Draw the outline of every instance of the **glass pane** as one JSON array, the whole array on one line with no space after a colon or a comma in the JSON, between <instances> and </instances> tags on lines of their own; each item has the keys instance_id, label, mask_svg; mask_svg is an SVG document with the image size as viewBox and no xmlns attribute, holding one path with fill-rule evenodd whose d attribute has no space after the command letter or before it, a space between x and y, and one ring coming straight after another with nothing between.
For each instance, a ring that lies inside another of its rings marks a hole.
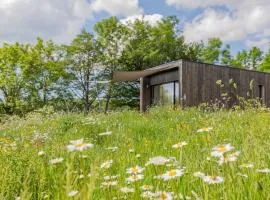
<instances>
[{"instance_id":1,"label":"glass pane","mask_svg":"<svg viewBox=\"0 0 270 200\"><path fill-rule=\"evenodd\" d=\"M164 84L160 85L160 89L161 103L164 105L173 105L174 103L174 83L166 83L168 84Z\"/></svg>"},{"instance_id":2,"label":"glass pane","mask_svg":"<svg viewBox=\"0 0 270 200\"><path fill-rule=\"evenodd\" d=\"M152 104L159 104L160 100L160 86L158 85L154 86L152 88Z\"/></svg>"},{"instance_id":3,"label":"glass pane","mask_svg":"<svg viewBox=\"0 0 270 200\"><path fill-rule=\"evenodd\" d=\"M179 92L179 82L175 82L175 104L179 104L180 103Z\"/></svg>"}]
</instances>

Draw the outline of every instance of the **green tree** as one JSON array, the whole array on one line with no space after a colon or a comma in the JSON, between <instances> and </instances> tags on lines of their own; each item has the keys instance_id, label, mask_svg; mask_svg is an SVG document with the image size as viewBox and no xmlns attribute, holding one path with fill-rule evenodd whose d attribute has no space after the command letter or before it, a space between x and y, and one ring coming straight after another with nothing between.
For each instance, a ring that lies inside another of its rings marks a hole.
<instances>
[{"instance_id":1,"label":"green tree","mask_svg":"<svg viewBox=\"0 0 270 200\"><path fill-rule=\"evenodd\" d=\"M38 38L36 43L33 47L29 47L26 51L25 55L23 59L24 71L24 76L26 77L27 81L28 101L35 107L46 105L51 98L55 92L54 87L55 85L61 78L64 79L67 77L67 72L65 71L66 63L64 56L65 52L62 48L55 44L51 41L44 42L41 38Z\"/></svg>"},{"instance_id":2,"label":"green tree","mask_svg":"<svg viewBox=\"0 0 270 200\"><path fill-rule=\"evenodd\" d=\"M266 53L262 62L259 68L260 71L270 72L270 47L267 53Z\"/></svg>"},{"instance_id":3,"label":"green tree","mask_svg":"<svg viewBox=\"0 0 270 200\"><path fill-rule=\"evenodd\" d=\"M96 65L97 65L100 53L99 46L93 35L82 29L82 32L75 37L71 44L68 48L70 65L68 70L77 78L73 82L74 93L82 98L84 106L84 112L87 113L89 112L91 106L99 94L95 87L98 85L93 85L93 79L95 75Z\"/></svg>"},{"instance_id":4,"label":"green tree","mask_svg":"<svg viewBox=\"0 0 270 200\"><path fill-rule=\"evenodd\" d=\"M203 62L210 63L214 63L212 64L219 62L220 53L221 49L223 43L222 42L219 38L210 38L207 43L206 46L203 47L202 52L201 59Z\"/></svg>"},{"instance_id":5,"label":"green tree","mask_svg":"<svg viewBox=\"0 0 270 200\"><path fill-rule=\"evenodd\" d=\"M256 47L252 47L249 51L245 50L243 50L237 53L236 57L232 60L232 64L234 67L241 68L249 69L258 70L263 59L263 53L260 49Z\"/></svg>"},{"instance_id":6,"label":"green tree","mask_svg":"<svg viewBox=\"0 0 270 200\"><path fill-rule=\"evenodd\" d=\"M231 65L232 63L231 49L230 45L227 44L221 51L221 63L225 65Z\"/></svg>"},{"instance_id":7,"label":"green tree","mask_svg":"<svg viewBox=\"0 0 270 200\"><path fill-rule=\"evenodd\" d=\"M263 53L260 49L256 47L252 47L249 52L250 68L254 70L257 70L259 67L263 59Z\"/></svg>"},{"instance_id":8,"label":"green tree","mask_svg":"<svg viewBox=\"0 0 270 200\"><path fill-rule=\"evenodd\" d=\"M23 93L23 89L25 85L25 81L23 75L23 71L21 63L21 59L23 52L24 47L20 44L17 43L13 45L5 44L0 49L0 90L2 94L2 101L5 112L9 114L20 113L21 107L23 103L22 98Z\"/></svg>"},{"instance_id":9,"label":"green tree","mask_svg":"<svg viewBox=\"0 0 270 200\"><path fill-rule=\"evenodd\" d=\"M115 17L111 17L98 22L94 27L94 31L98 34L97 39L102 51L101 63L104 67L104 78L110 81L109 85L107 89L106 93L105 112L107 112L109 107L109 103L115 92L115 85L112 81L113 72L117 70L123 69L120 63L120 59L122 52L125 47L125 43L126 39L127 31L123 24L119 23L118 19Z\"/></svg>"}]
</instances>

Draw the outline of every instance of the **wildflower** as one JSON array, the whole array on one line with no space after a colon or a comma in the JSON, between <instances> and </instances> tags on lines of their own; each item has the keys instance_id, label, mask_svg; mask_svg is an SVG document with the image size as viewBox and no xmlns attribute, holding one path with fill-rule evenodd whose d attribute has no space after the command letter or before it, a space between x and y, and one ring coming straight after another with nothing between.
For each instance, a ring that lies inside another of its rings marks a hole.
<instances>
[{"instance_id":1,"label":"wildflower","mask_svg":"<svg viewBox=\"0 0 270 200\"><path fill-rule=\"evenodd\" d=\"M172 148L178 149L182 148L182 147L187 145L188 143L184 141L182 142L180 142L176 144L172 145Z\"/></svg>"},{"instance_id":2,"label":"wildflower","mask_svg":"<svg viewBox=\"0 0 270 200\"><path fill-rule=\"evenodd\" d=\"M196 172L192 175L196 177L202 178L206 175L205 174L201 172Z\"/></svg>"},{"instance_id":3,"label":"wildflower","mask_svg":"<svg viewBox=\"0 0 270 200\"><path fill-rule=\"evenodd\" d=\"M144 168L142 168L137 165L134 167L130 168L126 170L127 172L127 174L138 174L143 172L144 170Z\"/></svg>"},{"instance_id":4,"label":"wildflower","mask_svg":"<svg viewBox=\"0 0 270 200\"><path fill-rule=\"evenodd\" d=\"M38 156L42 156L46 154L45 153L44 151L39 151L38 154Z\"/></svg>"},{"instance_id":5,"label":"wildflower","mask_svg":"<svg viewBox=\"0 0 270 200\"><path fill-rule=\"evenodd\" d=\"M270 173L270 169L269 168L265 168L263 169L258 169L255 171L262 173Z\"/></svg>"},{"instance_id":6,"label":"wildflower","mask_svg":"<svg viewBox=\"0 0 270 200\"><path fill-rule=\"evenodd\" d=\"M115 186L118 185L118 181L106 181L102 183L101 186L102 188L105 187Z\"/></svg>"},{"instance_id":7,"label":"wildflower","mask_svg":"<svg viewBox=\"0 0 270 200\"><path fill-rule=\"evenodd\" d=\"M68 193L69 198L70 197L73 197L77 195L78 193L78 191L76 190L74 190Z\"/></svg>"},{"instance_id":8,"label":"wildflower","mask_svg":"<svg viewBox=\"0 0 270 200\"><path fill-rule=\"evenodd\" d=\"M202 178L204 182L208 183L209 184L218 184L223 182L224 181L223 177L217 176L213 176L215 175L211 176L205 176Z\"/></svg>"},{"instance_id":9,"label":"wildflower","mask_svg":"<svg viewBox=\"0 0 270 200\"><path fill-rule=\"evenodd\" d=\"M134 153L136 151L133 149L129 149L130 154L131 153Z\"/></svg>"},{"instance_id":10,"label":"wildflower","mask_svg":"<svg viewBox=\"0 0 270 200\"><path fill-rule=\"evenodd\" d=\"M140 154L136 154L136 158L140 158L142 156Z\"/></svg>"},{"instance_id":11,"label":"wildflower","mask_svg":"<svg viewBox=\"0 0 270 200\"><path fill-rule=\"evenodd\" d=\"M118 147L108 147L107 150L112 150L110 151L114 152L118 150Z\"/></svg>"},{"instance_id":12,"label":"wildflower","mask_svg":"<svg viewBox=\"0 0 270 200\"><path fill-rule=\"evenodd\" d=\"M125 180L130 183L131 182L135 182L143 179L145 177L141 174L134 174L130 176Z\"/></svg>"},{"instance_id":13,"label":"wildflower","mask_svg":"<svg viewBox=\"0 0 270 200\"><path fill-rule=\"evenodd\" d=\"M154 189L153 188L153 186L149 185L144 185L140 187L142 191L143 190L146 191Z\"/></svg>"},{"instance_id":14,"label":"wildflower","mask_svg":"<svg viewBox=\"0 0 270 200\"><path fill-rule=\"evenodd\" d=\"M93 146L93 144L89 143L84 143L83 140L85 139L78 139L80 140L76 140L70 141L71 144L67 146L67 148L69 152L78 151L82 151L88 148L92 148Z\"/></svg>"},{"instance_id":15,"label":"wildflower","mask_svg":"<svg viewBox=\"0 0 270 200\"><path fill-rule=\"evenodd\" d=\"M59 158L52 159L48 162L51 162L49 163L53 165L56 164L63 162L64 159L61 157Z\"/></svg>"},{"instance_id":16,"label":"wildflower","mask_svg":"<svg viewBox=\"0 0 270 200\"><path fill-rule=\"evenodd\" d=\"M240 177L248 178L248 175L246 174L237 173L237 175L242 176Z\"/></svg>"},{"instance_id":17,"label":"wildflower","mask_svg":"<svg viewBox=\"0 0 270 200\"><path fill-rule=\"evenodd\" d=\"M116 176L104 176L104 180L111 180L115 179L119 177L119 175L114 175Z\"/></svg>"},{"instance_id":18,"label":"wildflower","mask_svg":"<svg viewBox=\"0 0 270 200\"><path fill-rule=\"evenodd\" d=\"M151 198L155 197L155 193L148 191L144 192L143 192L141 196L141 197L146 198L153 199Z\"/></svg>"},{"instance_id":19,"label":"wildflower","mask_svg":"<svg viewBox=\"0 0 270 200\"><path fill-rule=\"evenodd\" d=\"M221 165L225 163L232 162L236 161L238 156L239 156L240 152L239 151L228 155L221 156L218 162L219 165Z\"/></svg>"},{"instance_id":20,"label":"wildflower","mask_svg":"<svg viewBox=\"0 0 270 200\"><path fill-rule=\"evenodd\" d=\"M86 155L80 155L79 157L85 159L89 157Z\"/></svg>"},{"instance_id":21,"label":"wildflower","mask_svg":"<svg viewBox=\"0 0 270 200\"><path fill-rule=\"evenodd\" d=\"M248 164L243 164L238 167L242 168L254 168L254 164L252 163L246 163Z\"/></svg>"},{"instance_id":22,"label":"wildflower","mask_svg":"<svg viewBox=\"0 0 270 200\"><path fill-rule=\"evenodd\" d=\"M215 157L219 157L223 156L223 154L232 150L233 149L235 148L229 144L221 144L223 145L219 145L213 148L211 154L211 156Z\"/></svg>"},{"instance_id":23,"label":"wildflower","mask_svg":"<svg viewBox=\"0 0 270 200\"><path fill-rule=\"evenodd\" d=\"M135 189L134 188L124 187L119 189L121 190L120 191L124 193L134 193L135 191Z\"/></svg>"},{"instance_id":24,"label":"wildflower","mask_svg":"<svg viewBox=\"0 0 270 200\"><path fill-rule=\"evenodd\" d=\"M105 131L107 132L100 133L99 136L107 136L112 134L112 131Z\"/></svg>"},{"instance_id":25,"label":"wildflower","mask_svg":"<svg viewBox=\"0 0 270 200\"><path fill-rule=\"evenodd\" d=\"M85 176L82 174L80 174L78 178L79 179L83 179Z\"/></svg>"},{"instance_id":26,"label":"wildflower","mask_svg":"<svg viewBox=\"0 0 270 200\"><path fill-rule=\"evenodd\" d=\"M164 165L171 160L168 159L168 158L160 156L158 156L156 157L150 158L149 160L146 164L146 166L151 164L159 166L160 165Z\"/></svg>"},{"instance_id":27,"label":"wildflower","mask_svg":"<svg viewBox=\"0 0 270 200\"><path fill-rule=\"evenodd\" d=\"M169 171L168 171L164 174L162 176L163 180L166 181L177 178L178 177L179 177L183 176L184 172L184 170L182 169L174 169Z\"/></svg>"},{"instance_id":28,"label":"wildflower","mask_svg":"<svg viewBox=\"0 0 270 200\"><path fill-rule=\"evenodd\" d=\"M173 197L172 193L161 191L159 191L155 193L155 196L157 200L172 200L173 198Z\"/></svg>"},{"instance_id":29,"label":"wildflower","mask_svg":"<svg viewBox=\"0 0 270 200\"><path fill-rule=\"evenodd\" d=\"M106 169L108 169L112 166L113 160L107 160L109 161L104 161L106 162L102 163L100 167Z\"/></svg>"},{"instance_id":30,"label":"wildflower","mask_svg":"<svg viewBox=\"0 0 270 200\"><path fill-rule=\"evenodd\" d=\"M205 127L207 128L202 128L197 130L197 133L205 132L209 132L213 130L213 127Z\"/></svg>"}]
</instances>

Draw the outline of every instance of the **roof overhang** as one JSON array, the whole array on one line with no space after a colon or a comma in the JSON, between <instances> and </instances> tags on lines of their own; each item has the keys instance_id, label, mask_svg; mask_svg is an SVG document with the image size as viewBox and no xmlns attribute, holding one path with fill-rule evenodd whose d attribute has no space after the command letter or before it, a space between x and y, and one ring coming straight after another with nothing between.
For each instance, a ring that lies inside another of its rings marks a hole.
<instances>
[{"instance_id":1,"label":"roof overhang","mask_svg":"<svg viewBox=\"0 0 270 200\"><path fill-rule=\"evenodd\" d=\"M156 67L141 71L121 72L115 72L113 73L113 77L112 81L115 82L132 81L138 80L139 78L153 75L160 72L169 70L173 68L175 68L179 66L179 61L175 61L177 62L172 62L167 64L161 65Z\"/></svg>"}]
</instances>

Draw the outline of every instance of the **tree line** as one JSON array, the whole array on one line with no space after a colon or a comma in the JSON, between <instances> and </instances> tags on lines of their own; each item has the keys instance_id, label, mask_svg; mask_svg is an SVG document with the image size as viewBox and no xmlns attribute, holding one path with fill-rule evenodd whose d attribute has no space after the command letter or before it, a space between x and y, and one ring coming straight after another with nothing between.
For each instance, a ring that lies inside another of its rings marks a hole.
<instances>
[{"instance_id":1,"label":"tree line","mask_svg":"<svg viewBox=\"0 0 270 200\"><path fill-rule=\"evenodd\" d=\"M164 18L153 26L143 19L124 23L115 17L105 19L95 24L92 33L82 30L69 45L58 45L51 40L45 41L41 38L37 38L36 44L24 44L18 43L10 44L4 43L0 48L0 114L24 114L48 105L53 106L55 110L72 111L82 111L86 113L92 110L105 111L123 106L136 107L138 103L138 82L114 84L110 81L114 71L129 71L142 70L168 62L180 59L226 65L233 67L264 71L270 70L270 51L266 53L254 46L249 50L242 50L232 57L230 45L224 43L218 38L211 38L206 42L186 42L179 27L179 20L174 16Z\"/></svg>"}]
</instances>

